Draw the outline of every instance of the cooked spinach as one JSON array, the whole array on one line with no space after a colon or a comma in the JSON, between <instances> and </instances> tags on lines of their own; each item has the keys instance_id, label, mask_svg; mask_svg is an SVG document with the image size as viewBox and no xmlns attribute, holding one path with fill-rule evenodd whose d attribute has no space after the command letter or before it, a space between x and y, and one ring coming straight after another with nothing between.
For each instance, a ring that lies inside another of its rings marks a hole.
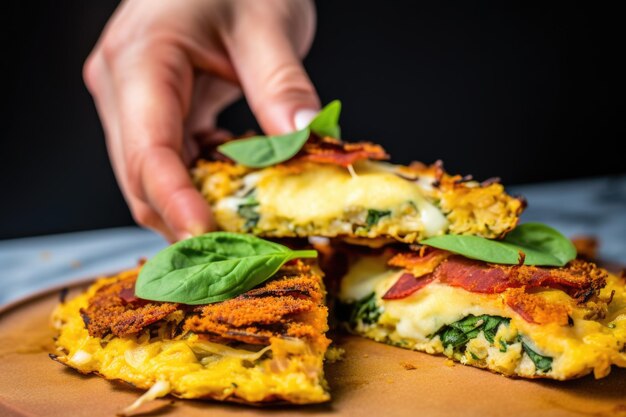
<instances>
[{"instance_id":1,"label":"cooked spinach","mask_svg":"<svg viewBox=\"0 0 626 417\"><path fill-rule=\"evenodd\" d=\"M527 345L524 341L520 339L524 351L534 363L537 370L544 372L549 372L552 368L553 358L546 356L541 355L536 352Z\"/></svg>"},{"instance_id":2,"label":"cooked spinach","mask_svg":"<svg viewBox=\"0 0 626 417\"><path fill-rule=\"evenodd\" d=\"M494 344L494 339L500 324L504 324L508 325L511 319L498 316L482 315L479 316L470 315L458 321L442 327L436 334L439 335L444 347L452 346L455 349L463 348L468 341L477 337L482 330L486 339L492 344Z\"/></svg>"},{"instance_id":3,"label":"cooked spinach","mask_svg":"<svg viewBox=\"0 0 626 417\"><path fill-rule=\"evenodd\" d=\"M360 321L364 324L370 325L376 323L381 315L381 311L379 307L376 303L376 295L373 291L372 293L352 304L352 309L349 320L349 323L354 326Z\"/></svg>"},{"instance_id":4,"label":"cooked spinach","mask_svg":"<svg viewBox=\"0 0 626 417\"><path fill-rule=\"evenodd\" d=\"M368 209L366 220L367 229L368 228L370 228L378 223L382 217L390 216L391 212L390 210L384 210Z\"/></svg>"},{"instance_id":5,"label":"cooked spinach","mask_svg":"<svg viewBox=\"0 0 626 417\"><path fill-rule=\"evenodd\" d=\"M440 339L445 347L451 346L456 350L463 350L466 344L472 339L476 338L481 331L482 331L486 339L493 345L495 345L495 338L500 324L504 324L508 326L510 319L505 317L485 315L476 316L469 315L464 318L456 322L447 325L441 328L435 335L439 335ZM539 354L527 345L522 338L518 337L516 341L520 342L524 351L534 363L537 370L543 372L549 372L552 368L553 358ZM498 341L500 352L506 352L510 343L502 339ZM474 354L470 352L473 358L476 359Z\"/></svg>"},{"instance_id":6,"label":"cooked spinach","mask_svg":"<svg viewBox=\"0 0 626 417\"><path fill-rule=\"evenodd\" d=\"M500 346L499 351L505 353L503 352L507 352L508 348L508 344L507 341L506 341L502 339L499 340L499 344Z\"/></svg>"},{"instance_id":7,"label":"cooked spinach","mask_svg":"<svg viewBox=\"0 0 626 417\"><path fill-rule=\"evenodd\" d=\"M239 216L245 219L244 227L245 231L249 231L253 229L257 224L260 218L260 215L257 210L259 203L253 195L246 198L243 203L238 206L237 212Z\"/></svg>"}]
</instances>

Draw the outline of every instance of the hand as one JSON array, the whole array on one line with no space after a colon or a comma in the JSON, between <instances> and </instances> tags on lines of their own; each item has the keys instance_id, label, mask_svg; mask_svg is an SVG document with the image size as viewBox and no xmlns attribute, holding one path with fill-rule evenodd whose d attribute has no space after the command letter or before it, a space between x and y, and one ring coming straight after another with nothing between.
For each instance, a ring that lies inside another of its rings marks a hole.
<instances>
[{"instance_id":1,"label":"hand","mask_svg":"<svg viewBox=\"0 0 626 417\"><path fill-rule=\"evenodd\" d=\"M310 0L127 0L122 3L109 22L84 67L84 79L93 97L104 128L109 153L117 179L135 220L142 225L156 230L172 241L203 233L214 228L210 207L192 185L186 165L196 156L198 147L193 138L200 135L222 141L225 135L216 128L216 115L240 96L242 90L262 129L268 134L285 133L308 123L319 108L319 99L300 61L312 43L315 27L315 10Z\"/></svg>"}]
</instances>

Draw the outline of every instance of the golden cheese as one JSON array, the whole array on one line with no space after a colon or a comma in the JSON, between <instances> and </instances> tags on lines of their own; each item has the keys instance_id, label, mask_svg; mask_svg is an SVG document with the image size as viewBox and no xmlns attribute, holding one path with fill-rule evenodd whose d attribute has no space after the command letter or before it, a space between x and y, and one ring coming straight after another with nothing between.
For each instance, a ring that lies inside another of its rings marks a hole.
<instances>
[{"instance_id":1,"label":"golden cheese","mask_svg":"<svg viewBox=\"0 0 626 417\"><path fill-rule=\"evenodd\" d=\"M257 197L263 213L269 213L275 216L294 219L296 226L313 222L331 222L335 219L344 217L345 211L371 209L382 211L396 209L406 203L414 203L421 214L415 221L429 228L430 235L442 232L447 226L447 221L440 211L425 199L419 186L387 171L377 170L366 164L360 164L354 167L356 175L351 175L347 169L334 165L322 165L312 169L308 169L296 174L291 174L280 169L270 169L263 174L257 185Z\"/></svg>"}]
</instances>

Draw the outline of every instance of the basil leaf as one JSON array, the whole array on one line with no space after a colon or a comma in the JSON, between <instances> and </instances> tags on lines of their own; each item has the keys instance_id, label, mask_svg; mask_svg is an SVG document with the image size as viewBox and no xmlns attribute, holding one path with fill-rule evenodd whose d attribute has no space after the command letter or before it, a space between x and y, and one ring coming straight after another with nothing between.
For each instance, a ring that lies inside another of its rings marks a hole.
<instances>
[{"instance_id":1,"label":"basil leaf","mask_svg":"<svg viewBox=\"0 0 626 417\"><path fill-rule=\"evenodd\" d=\"M560 261L562 266L576 258L577 253L574 244L568 239L555 229L540 223L527 223L513 229L504 239L505 242L523 247L531 247L544 253L548 253Z\"/></svg>"},{"instance_id":2,"label":"basil leaf","mask_svg":"<svg viewBox=\"0 0 626 417\"><path fill-rule=\"evenodd\" d=\"M576 250L572 242L556 230L546 225L538 223L527 223L519 226L512 231L502 240L492 240L476 236L466 235L445 235L428 238L420 243L449 251L470 258L498 264L518 264L520 259L520 251L525 255L524 265L553 266L563 266L576 257Z\"/></svg>"},{"instance_id":3,"label":"basil leaf","mask_svg":"<svg viewBox=\"0 0 626 417\"><path fill-rule=\"evenodd\" d=\"M535 365L536 369L543 372L549 372L552 368L553 358L546 356L541 355L536 352L532 349L522 340L521 342L524 351L528 355Z\"/></svg>"},{"instance_id":4,"label":"basil leaf","mask_svg":"<svg viewBox=\"0 0 626 417\"><path fill-rule=\"evenodd\" d=\"M283 135L269 136L256 136L248 138L229 141L219 146L218 151L233 160L242 165L253 168L261 168L277 164L291 158L297 154L309 137L310 133L309 127L305 129Z\"/></svg>"},{"instance_id":5,"label":"basil leaf","mask_svg":"<svg viewBox=\"0 0 626 417\"><path fill-rule=\"evenodd\" d=\"M334 100L323 108L311 122L309 125L310 130L321 137L328 136L339 139L341 134L340 127L338 123L342 107L340 100Z\"/></svg>"},{"instance_id":6,"label":"basil leaf","mask_svg":"<svg viewBox=\"0 0 626 417\"><path fill-rule=\"evenodd\" d=\"M214 232L178 242L161 251L143 266L136 283L135 290L137 297L149 300L180 303L193 305L213 303L233 298L255 287L273 276L281 266L292 259L301 258L312 258L318 256L315 250L303 250L293 251L285 246L249 235L224 232Z\"/></svg>"},{"instance_id":7,"label":"basil leaf","mask_svg":"<svg viewBox=\"0 0 626 417\"><path fill-rule=\"evenodd\" d=\"M297 154L309 138L311 131L320 136L330 136L336 138L340 138L340 129L338 122L341 110L341 101L334 100L322 109L314 119L310 122L309 126L301 130L281 135L267 136L257 136L229 141L219 146L218 151L241 165L253 168L263 168L283 162L291 158Z\"/></svg>"}]
</instances>

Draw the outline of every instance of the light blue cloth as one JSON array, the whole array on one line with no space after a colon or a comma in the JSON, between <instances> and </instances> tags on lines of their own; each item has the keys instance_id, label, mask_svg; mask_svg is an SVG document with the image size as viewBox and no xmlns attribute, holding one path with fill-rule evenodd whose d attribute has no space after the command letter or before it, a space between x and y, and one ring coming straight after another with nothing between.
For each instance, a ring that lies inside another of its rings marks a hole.
<instances>
[{"instance_id":1,"label":"light blue cloth","mask_svg":"<svg viewBox=\"0 0 626 417\"><path fill-rule=\"evenodd\" d=\"M141 257L149 258L168 244L155 233L134 227L110 229L0 241L0 305L24 296L30 293L82 278L102 275L133 267ZM590 179L514 187L509 188L510 193L524 195L530 203L523 217L523 221L537 221L549 224L563 232L566 236L595 235L601 242L600 253L601 259L626 264L626 176L621 177Z\"/></svg>"},{"instance_id":2,"label":"light blue cloth","mask_svg":"<svg viewBox=\"0 0 626 417\"><path fill-rule=\"evenodd\" d=\"M166 241L156 233L135 227L116 228L0 241L0 305L37 291L80 279L112 273L135 266L140 258L149 258L168 245Z\"/></svg>"}]
</instances>

